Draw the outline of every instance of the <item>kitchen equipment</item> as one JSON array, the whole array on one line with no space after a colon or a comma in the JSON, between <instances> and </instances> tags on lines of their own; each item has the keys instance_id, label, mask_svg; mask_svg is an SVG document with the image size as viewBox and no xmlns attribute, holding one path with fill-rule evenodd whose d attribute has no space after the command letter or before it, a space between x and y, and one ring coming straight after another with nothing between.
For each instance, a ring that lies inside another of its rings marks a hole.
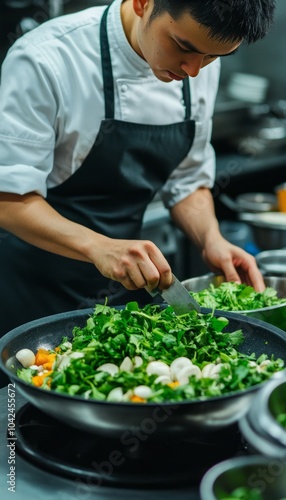
<instances>
[{"instance_id":1,"label":"kitchen equipment","mask_svg":"<svg viewBox=\"0 0 286 500\"><path fill-rule=\"evenodd\" d=\"M276 418L279 413L286 413L286 402L285 398L286 392L286 378L285 369L283 371L275 375L263 389L257 393L253 399L248 412L242 418L239 423L239 427L243 436L255 452L258 452L267 457L286 460L286 430L277 422Z\"/></svg>"},{"instance_id":2,"label":"kitchen equipment","mask_svg":"<svg viewBox=\"0 0 286 500\"><path fill-rule=\"evenodd\" d=\"M51 350L62 341L63 336L71 337L74 326L83 327L94 309L85 309L59 314L36 320L21 326L7 333L0 341L0 367L16 386L17 392L21 393L33 405L49 415L67 424L101 436L131 438L132 433L141 432L143 427L149 438L171 440L180 436L187 437L197 435L198 431L203 432L221 429L238 421L246 412L254 394L264 383L235 393L205 400L186 401L175 403L149 403L140 405L132 403L118 403L84 399L80 397L67 395L41 389L31 385L18 378L15 372L17 367L15 355L21 348L27 348L35 352L40 347ZM239 348L241 352L249 354L255 352L257 356L265 354L286 360L286 337L283 331L256 319L232 313L223 314L230 322L224 331L242 330L245 339ZM221 317L221 310L213 314Z\"/></svg>"},{"instance_id":3,"label":"kitchen equipment","mask_svg":"<svg viewBox=\"0 0 286 500\"><path fill-rule=\"evenodd\" d=\"M161 486L177 486L198 484L202 476L207 469L219 461L223 460L242 450L242 439L235 425L216 432L198 434L194 440L182 439L169 442L167 437L163 440L154 441L150 440L143 427L140 434L123 436L118 439L111 439L104 436L96 436L83 430L74 429L45 414L31 405L26 403L17 414L17 422L15 433L17 440L17 457L21 455L38 467L60 475L66 477L100 485L107 485L136 486L142 489ZM55 442L61 443L57 450L54 445ZM111 499L118 498L112 495ZM171 459L176 455L176 460Z\"/></svg>"},{"instance_id":4,"label":"kitchen equipment","mask_svg":"<svg viewBox=\"0 0 286 500\"><path fill-rule=\"evenodd\" d=\"M266 251L258 253L255 257L258 266L262 272L266 275L270 275L270 274L282 277L284 276L284 279L278 280L282 287L284 282L284 287L280 291L284 294L280 296L286 297L286 247L285 249L271 250Z\"/></svg>"},{"instance_id":5,"label":"kitchen equipment","mask_svg":"<svg viewBox=\"0 0 286 500\"><path fill-rule=\"evenodd\" d=\"M183 437L170 444L167 438L156 443L149 439L146 431L148 423L143 422L141 431L132 437L120 437L116 440L94 435L71 427L51 417L28 403L16 389L15 393L16 401L15 432L17 437L16 444L16 480L17 488L14 498L18 500L28 499L55 500L135 500L201 500L199 493L199 484L205 472L216 463L236 455L248 454L243 439L236 424L216 432L197 434L193 440ZM0 484L1 500L11 500L11 491L7 491L7 483L10 467L8 463L7 412L3 411L0 414L0 441L2 445L0 456ZM7 407L7 387L0 390L0 408Z\"/></svg>"},{"instance_id":6,"label":"kitchen equipment","mask_svg":"<svg viewBox=\"0 0 286 500\"><path fill-rule=\"evenodd\" d=\"M193 310L200 312L201 310L200 306L196 300L189 294L187 290L175 276L173 273L173 281L171 285L168 289L162 290L156 288L150 291L147 287L145 288L151 296L161 295L164 300L173 308L175 313L179 315L185 314Z\"/></svg>"},{"instance_id":7,"label":"kitchen equipment","mask_svg":"<svg viewBox=\"0 0 286 500\"><path fill-rule=\"evenodd\" d=\"M224 203L227 207L236 212L263 212L275 210L277 207L277 201L276 196L269 193L246 193L238 195L234 200L223 192L220 196L220 201Z\"/></svg>"},{"instance_id":8,"label":"kitchen equipment","mask_svg":"<svg viewBox=\"0 0 286 500\"><path fill-rule=\"evenodd\" d=\"M258 248L262 251L282 248L286 246L286 213L278 212L250 213L245 212L238 215L239 219L245 222L248 222L252 228L254 240Z\"/></svg>"},{"instance_id":9,"label":"kitchen equipment","mask_svg":"<svg viewBox=\"0 0 286 500\"><path fill-rule=\"evenodd\" d=\"M279 184L281 185L276 186L275 190L278 202L278 207L280 212L286 212L286 183Z\"/></svg>"},{"instance_id":10,"label":"kitchen equipment","mask_svg":"<svg viewBox=\"0 0 286 500\"><path fill-rule=\"evenodd\" d=\"M269 437L269 440L275 442L283 447L285 455L286 457L286 426L284 427L279 423L277 419L280 414L286 415L286 376L285 371L281 372L281 377L276 377L267 384L259 393L250 409L251 417L250 417L262 434Z\"/></svg>"},{"instance_id":11,"label":"kitchen equipment","mask_svg":"<svg viewBox=\"0 0 286 500\"><path fill-rule=\"evenodd\" d=\"M262 76L254 74L235 72L233 72L230 77L227 88L228 94L233 98L240 100L244 102L256 103L260 103L264 101L266 96L267 91L269 86L269 80Z\"/></svg>"},{"instance_id":12,"label":"kitchen equipment","mask_svg":"<svg viewBox=\"0 0 286 500\"><path fill-rule=\"evenodd\" d=\"M247 457L237 457L227 460L216 465L207 472L203 478L200 487L201 500L226 500L235 489L240 487L257 488L261 493L261 500L283 500L285 497L286 471L286 463L273 461L261 456L256 455ZM263 475L260 474L263 470Z\"/></svg>"},{"instance_id":13,"label":"kitchen equipment","mask_svg":"<svg viewBox=\"0 0 286 500\"><path fill-rule=\"evenodd\" d=\"M257 309L237 311L237 313L256 318L283 329L286 330L286 303L284 304ZM225 277L222 275L217 275L209 273L200 277L191 278L182 282L188 291L198 292L208 287L212 283L216 288L222 283L226 281ZM266 286L274 288L280 298L286 298L286 279L270 276L265 276L264 281Z\"/></svg>"}]
</instances>

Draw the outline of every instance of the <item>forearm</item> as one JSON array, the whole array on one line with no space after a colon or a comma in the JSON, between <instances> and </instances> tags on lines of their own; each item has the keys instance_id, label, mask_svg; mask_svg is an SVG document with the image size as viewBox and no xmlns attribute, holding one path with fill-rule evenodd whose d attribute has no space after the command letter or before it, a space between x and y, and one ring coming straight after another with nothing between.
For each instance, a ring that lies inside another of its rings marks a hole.
<instances>
[{"instance_id":1,"label":"forearm","mask_svg":"<svg viewBox=\"0 0 286 500\"><path fill-rule=\"evenodd\" d=\"M170 266L161 252L151 241L115 239L104 236L81 225L73 222L62 216L56 211L39 195L33 192L23 196L12 194L0 193L0 226L28 243L50 252L70 258L93 263L103 276L120 282L128 289L142 288L146 286L152 289L159 286L163 289L171 284L172 278Z\"/></svg>"},{"instance_id":2,"label":"forearm","mask_svg":"<svg viewBox=\"0 0 286 500\"><path fill-rule=\"evenodd\" d=\"M63 217L57 212L39 195L35 193L30 193L23 196L6 193L0 193L0 226L25 241L42 249L67 257L88 262L92 262L91 251L92 246L96 243L97 237L99 244L104 237L96 234L90 230Z\"/></svg>"},{"instance_id":3,"label":"forearm","mask_svg":"<svg viewBox=\"0 0 286 500\"><path fill-rule=\"evenodd\" d=\"M171 216L175 224L182 229L185 234L194 242L199 249L203 250L208 244L212 244L217 238L222 236L219 230L219 225L215 213L213 199L209 189L201 188L187 197L177 204L171 209Z\"/></svg>"}]
</instances>

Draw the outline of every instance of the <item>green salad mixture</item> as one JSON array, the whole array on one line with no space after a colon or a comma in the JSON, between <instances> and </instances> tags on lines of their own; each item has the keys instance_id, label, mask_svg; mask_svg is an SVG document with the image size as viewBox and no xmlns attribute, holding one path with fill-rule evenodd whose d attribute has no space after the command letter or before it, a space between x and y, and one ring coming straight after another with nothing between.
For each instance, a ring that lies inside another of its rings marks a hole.
<instances>
[{"instance_id":1,"label":"green salad mixture","mask_svg":"<svg viewBox=\"0 0 286 500\"><path fill-rule=\"evenodd\" d=\"M169 306L164 309L157 305L150 305L140 308L136 302L129 302L124 309L118 309L104 305L97 305L83 328L74 327L72 338L63 337L62 342L52 350L45 352L47 363L43 362L43 348L35 355L30 351L31 361L18 370L18 376L23 380L47 390L101 400L141 403L203 399L243 390L267 380L273 373L283 369L284 363L282 359L275 359L264 354L256 358L255 353L248 355L238 352L238 346L243 343L244 337L241 330L224 332L229 322L225 317L216 317L212 314L201 314L194 311L180 316L175 315L173 309ZM19 351L18 359L22 359L24 354Z\"/></svg>"},{"instance_id":2,"label":"green salad mixture","mask_svg":"<svg viewBox=\"0 0 286 500\"><path fill-rule=\"evenodd\" d=\"M280 425L286 429L286 413L279 413L281 414L277 415L277 420Z\"/></svg>"},{"instance_id":3,"label":"green salad mixture","mask_svg":"<svg viewBox=\"0 0 286 500\"><path fill-rule=\"evenodd\" d=\"M240 487L232 491L232 493L220 497L220 500L264 500L265 497L261 494L259 489L256 488ZM280 500L286 500L285 498L281 498Z\"/></svg>"},{"instance_id":4,"label":"green salad mixture","mask_svg":"<svg viewBox=\"0 0 286 500\"><path fill-rule=\"evenodd\" d=\"M221 497L221 500L263 500L263 496L257 488L239 487L232 491L231 493Z\"/></svg>"},{"instance_id":5,"label":"green salad mixture","mask_svg":"<svg viewBox=\"0 0 286 500\"><path fill-rule=\"evenodd\" d=\"M239 284L232 282L223 282L217 288L212 284L207 288L199 292L189 292L199 303L203 307L214 309L221 309L227 311L240 311L256 309L283 304L286 304L286 299L278 298L276 290L271 287L266 287L263 292L258 292L252 287L245 284Z\"/></svg>"}]
</instances>

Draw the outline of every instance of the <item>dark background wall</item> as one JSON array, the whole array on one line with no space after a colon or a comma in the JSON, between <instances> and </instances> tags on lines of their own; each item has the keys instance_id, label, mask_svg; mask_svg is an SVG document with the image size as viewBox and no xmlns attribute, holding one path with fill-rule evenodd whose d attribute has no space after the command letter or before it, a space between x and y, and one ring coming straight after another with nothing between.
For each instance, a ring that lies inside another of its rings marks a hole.
<instances>
[{"instance_id":1,"label":"dark background wall","mask_svg":"<svg viewBox=\"0 0 286 500\"><path fill-rule=\"evenodd\" d=\"M251 45L241 47L235 55L228 58L223 58L222 65L221 86L226 85L232 72L244 72L263 76L269 79L270 83L268 94L268 99L286 99L286 0L278 0L274 26L266 38Z\"/></svg>"}]
</instances>

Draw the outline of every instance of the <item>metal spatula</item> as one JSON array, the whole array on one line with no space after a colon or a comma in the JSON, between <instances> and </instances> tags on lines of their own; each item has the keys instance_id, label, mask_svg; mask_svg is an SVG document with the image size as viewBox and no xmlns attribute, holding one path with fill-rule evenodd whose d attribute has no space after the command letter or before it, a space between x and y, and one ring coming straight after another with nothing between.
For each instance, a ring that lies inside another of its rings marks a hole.
<instances>
[{"instance_id":1,"label":"metal spatula","mask_svg":"<svg viewBox=\"0 0 286 500\"><path fill-rule=\"evenodd\" d=\"M159 293L163 298L174 310L177 315L188 313L192 310L196 310L198 312L202 312L199 303L191 296L189 292L173 274L173 281L171 285L168 289L162 290L156 288L150 291L146 286L146 289L150 295L154 297Z\"/></svg>"}]
</instances>

